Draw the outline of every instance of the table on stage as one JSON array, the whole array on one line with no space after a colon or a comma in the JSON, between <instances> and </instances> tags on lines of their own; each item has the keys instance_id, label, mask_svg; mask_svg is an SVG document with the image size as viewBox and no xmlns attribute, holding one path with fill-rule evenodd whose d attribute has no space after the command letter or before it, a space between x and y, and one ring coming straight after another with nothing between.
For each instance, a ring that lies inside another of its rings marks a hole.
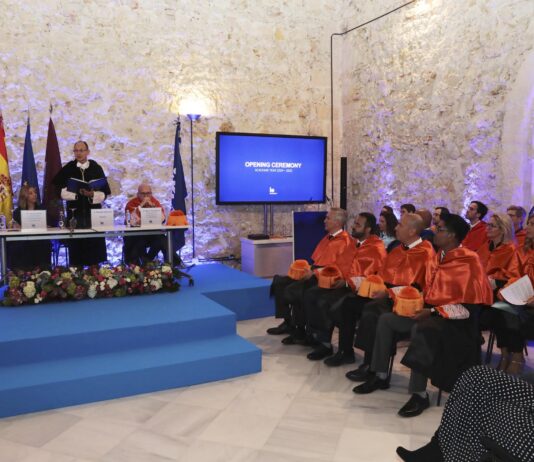
<instances>
[{"instance_id":1,"label":"table on stage","mask_svg":"<svg viewBox=\"0 0 534 462\"><path fill-rule=\"evenodd\" d=\"M72 231L68 229L53 228L49 228L45 231L13 230L7 230L0 232L0 246L1 268L0 278L3 282L6 271L6 242L12 241L45 240L53 240L57 239L62 240L87 238L98 237L110 237L140 235L152 235L165 234L167 239L167 245L168 257L171 264L173 263L173 254L172 231L177 230L186 230L190 226L168 226L164 225L152 227L130 227L123 225L116 225L112 227L104 227L85 229L75 229Z\"/></svg>"}]
</instances>

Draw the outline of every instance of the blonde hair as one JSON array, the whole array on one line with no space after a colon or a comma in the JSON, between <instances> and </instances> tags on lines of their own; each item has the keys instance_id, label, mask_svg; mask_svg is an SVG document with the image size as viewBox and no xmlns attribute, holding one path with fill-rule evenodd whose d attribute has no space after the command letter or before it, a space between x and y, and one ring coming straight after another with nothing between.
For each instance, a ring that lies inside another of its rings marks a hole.
<instances>
[{"instance_id":1,"label":"blonde hair","mask_svg":"<svg viewBox=\"0 0 534 462\"><path fill-rule=\"evenodd\" d=\"M36 187L28 185L26 182L21 188L19 192L19 194L18 205L20 209L25 210L28 208L28 197L30 190L34 190L36 193L37 191Z\"/></svg>"},{"instance_id":2,"label":"blonde hair","mask_svg":"<svg viewBox=\"0 0 534 462\"><path fill-rule=\"evenodd\" d=\"M515 242L515 236L513 223L511 219L508 214L504 214L494 213L492 217L495 221L498 228L503 234L502 243Z\"/></svg>"}]
</instances>

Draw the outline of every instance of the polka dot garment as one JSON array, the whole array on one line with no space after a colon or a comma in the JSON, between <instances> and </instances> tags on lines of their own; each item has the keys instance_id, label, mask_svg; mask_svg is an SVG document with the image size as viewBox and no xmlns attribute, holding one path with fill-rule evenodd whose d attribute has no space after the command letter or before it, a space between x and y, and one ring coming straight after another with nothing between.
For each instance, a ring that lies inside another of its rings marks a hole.
<instances>
[{"instance_id":1,"label":"polka dot garment","mask_svg":"<svg viewBox=\"0 0 534 462\"><path fill-rule=\"evenodd\" d=\"M487 436L497 443L512 455L522 461L534 461L534 386L525 381L496 370L481 366L477 366L466 371L457 382L446 404L439 432L439 443L446 462L478 462L486 451L480 442L480 436Z\"/></svg>"}]
</instances>

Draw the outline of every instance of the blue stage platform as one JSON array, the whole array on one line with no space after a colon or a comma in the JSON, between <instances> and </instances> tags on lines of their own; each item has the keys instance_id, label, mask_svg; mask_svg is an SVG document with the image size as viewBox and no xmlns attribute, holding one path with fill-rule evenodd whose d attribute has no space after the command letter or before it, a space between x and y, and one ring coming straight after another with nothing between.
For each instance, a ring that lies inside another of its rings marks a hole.
<instances>
[{"instance_id":1,"label":"blue stage platform","mask_svg":"<svg viewBox=\"0 0 534 462\"><path fill-rule=\"evenodd\" d=\"M268 296L269 282L219 264L194 266L189 273L195 278L195 285L189 288L185 283L177 293L60 303L14 308L0 308L0 417L9 416L213 381L261 371L261 351L249 342L236 335L235 320L272 316L274 309Z\"/></svg>"}]
</instances>

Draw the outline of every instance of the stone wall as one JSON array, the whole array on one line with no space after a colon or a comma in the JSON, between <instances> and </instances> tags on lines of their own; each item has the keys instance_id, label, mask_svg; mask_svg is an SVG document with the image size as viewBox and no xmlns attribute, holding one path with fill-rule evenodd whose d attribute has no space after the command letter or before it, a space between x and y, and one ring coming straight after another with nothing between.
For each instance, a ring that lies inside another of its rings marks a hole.
<instances>
[{"instance_id":1,"label":"stone wall","mask_svg":"<svg viewBox=\"0 0 534 462\"><path fill-rule=\"evenodd\" d=\"M64 0L25 1L1 0L0 105L3 110L12 178L15 188L19 188L27 109L31 115L33 142L38 171L42 177L50 102L54 105L53 117L58 135L63 162L70 161L73 141L83 138L89 142L93 159L102 164L110 179L113 195L107 202L119 212L142 179L152 181L154 194L168 207L170 202L174 129L173 122L179 112L202 110L203 116L194 126L197 255L208 257L239 252L239 237L263 229L263 211L261 207L216 207L215 202L215 132L222 128L236 131L329 135L329 36L335 29L340 4L332 8L330 0L201 0L194 2L170 0ZM182 156L187 180L189 176L189 122L182 116ZM291 207L275 207L275 231L288 227Z\"/></svg>"},{"instance_id":2,"label":"stone wall","mask_svg":"<svg viewBox=\"0 0 534 462\"><path fill-rule=\"evenodd\" d=\"M485 201L494 209L503 209L515 196L507 185L518 183L517 179L503 176L503 168L514 159L503 158L502 137L506 103L521 67L534 45L534 3L530 0L422 0L345 37L342 44L343 61L338 83L342 91L343 154L349 157L349 205L352 212L367 210L378 212L383 203L397 207L404 202L412 202L419 207L445 205L459 213L472 198ZM345 0L345 29L365 21L403 3L397 0L376 0L357 1Z\"/></svg>"}]
</instances>

